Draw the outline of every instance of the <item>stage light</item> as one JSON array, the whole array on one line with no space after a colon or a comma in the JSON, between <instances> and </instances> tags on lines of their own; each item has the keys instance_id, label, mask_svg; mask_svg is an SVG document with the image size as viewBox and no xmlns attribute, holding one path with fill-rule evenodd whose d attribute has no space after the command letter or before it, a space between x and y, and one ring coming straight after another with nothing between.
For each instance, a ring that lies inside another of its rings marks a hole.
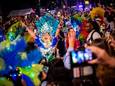
<instances>
[{"instance_id":1,"label":"stage light","mask_svg":"<svg viewBox=\"0 0 115 86\"><path fill-rule=\"evenodd\" d=\"M83 7L82 3L80 6L79 4L79 8L83 8Z\"/></svg>"},{"instance_id":2,"label":"stage light","mask_svg":"<svg viewBox=\"0 0 115 86\"><path fill-rule=\"evenodd\" d=\"M89 1L85 1L85 4L88 5L89 3Z\"/></svg>"}]
</instances>

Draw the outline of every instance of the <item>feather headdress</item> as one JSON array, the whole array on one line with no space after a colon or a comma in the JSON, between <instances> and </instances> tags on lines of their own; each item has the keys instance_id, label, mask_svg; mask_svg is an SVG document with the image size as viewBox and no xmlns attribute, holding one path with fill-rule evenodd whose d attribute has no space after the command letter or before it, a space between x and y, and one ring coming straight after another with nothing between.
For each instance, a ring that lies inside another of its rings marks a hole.
<instances>
[{"instance_id":1,"label":"feather headdress","mask_svg":"<svg viewBox=\"0 0 115 86\"><path fill-rule=\"evenodd\" d=\"M95 7L97 8L93 8L91 12L90 10L90 15L92 20L93 19L97 16L102 17L104 17L105 10L104 9L100 7Z\"/></svg>"},{"instance_id":2,"label":"feather headdress","mask_svg":"<svg viewBox=\"0 0 115 86\"><path fill-rule=\"evenodd\" d=\"M37 21L36 22L36 26L38 30L38 33L41 35L44 33L48 32L49 33L52 35L55 35L55 33L57 29L59 23L60 22L51 15L47 13L48 14L43 15L45 16L39 17L41 18Z\"/></svg>"}]
</instances>

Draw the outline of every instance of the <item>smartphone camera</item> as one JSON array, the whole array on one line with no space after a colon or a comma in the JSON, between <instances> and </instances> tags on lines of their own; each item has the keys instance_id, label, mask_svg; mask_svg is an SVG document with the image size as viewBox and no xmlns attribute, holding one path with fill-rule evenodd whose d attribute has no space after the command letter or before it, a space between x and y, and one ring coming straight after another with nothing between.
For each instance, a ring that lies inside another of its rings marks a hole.
<instances>
[{"instance_id":1,"label":"smartphone camera","mask_svg":"<svg viewBox=\"0 0 115 86\"><path fill-rule=\"evenodd\" d=\"M93 59L93 55L90 49L84 48L86 49L82 49L75 51L70 52L71 61L72 65L78 65L85 64L89 61Z\"/></svg>"}]
</instances>

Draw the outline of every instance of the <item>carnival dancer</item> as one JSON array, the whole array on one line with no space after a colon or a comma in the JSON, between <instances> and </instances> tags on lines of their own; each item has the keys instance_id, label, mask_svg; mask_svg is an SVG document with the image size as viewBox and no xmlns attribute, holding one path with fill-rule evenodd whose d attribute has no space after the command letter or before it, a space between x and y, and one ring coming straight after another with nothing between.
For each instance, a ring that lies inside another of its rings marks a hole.
<instances>
[{"instance_id":1,"label":"carnival dancer","mask_svg":"<svg viewBox=\"0 0 115 86\"><path fill-rule=\"evenodd\" d=\"M37 30L38 28L38 34L40 35L37 35L27 26L23 23L22 23L24 27L25 25L26 29L32 37L33 39L34 37L35 44L41 52L43 57L45 57L48 62L53 60L55 57L55 48L58 41L58 35L60 31L60 24L59 27L57 22L56 26L57 25L55 28L55 32L54 29L53 30L51 26L50 28L50 24L49 26L47 22L44 22L43 26L41 27L40 25L41 28L38 27L40 26L37 26L37 24L38 23L41 21L39 19L37 23L36 22ZM52 33L53 32L55 33Z\"/></svg>"}]
</instances>

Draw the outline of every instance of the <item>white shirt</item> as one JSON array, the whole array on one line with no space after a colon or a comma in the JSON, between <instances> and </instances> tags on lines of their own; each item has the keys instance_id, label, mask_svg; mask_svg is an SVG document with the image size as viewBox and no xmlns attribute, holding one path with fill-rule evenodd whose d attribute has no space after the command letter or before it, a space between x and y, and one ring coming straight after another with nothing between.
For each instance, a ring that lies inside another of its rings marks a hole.
<instances>
[{"instance_id":1,"label":"white shirt","mask_svg":"<svg viewBox=\"0 0 115 86\"><path fill-rule=\"evenodd\" d=\"M97 32L93 32L96 30L92 30L89 34L86 40L87 42L92 43L91 37L91 35L93 40L100 38L101 38L101 35Z\"/></svg>"},{"instance_id":2,"label":"white shirt","mask_svg":"<svg viewBox=\"0 0 115 86\"><path fill-rule=\"evenodd\" d=\"M71 69L71 65L70 58L70 52L74 50L74 49L69 47L67 51L65 56L64 57L64 61L63 59L64 65L64 67L68 69Z\"/></svg>"}]
</instances>

